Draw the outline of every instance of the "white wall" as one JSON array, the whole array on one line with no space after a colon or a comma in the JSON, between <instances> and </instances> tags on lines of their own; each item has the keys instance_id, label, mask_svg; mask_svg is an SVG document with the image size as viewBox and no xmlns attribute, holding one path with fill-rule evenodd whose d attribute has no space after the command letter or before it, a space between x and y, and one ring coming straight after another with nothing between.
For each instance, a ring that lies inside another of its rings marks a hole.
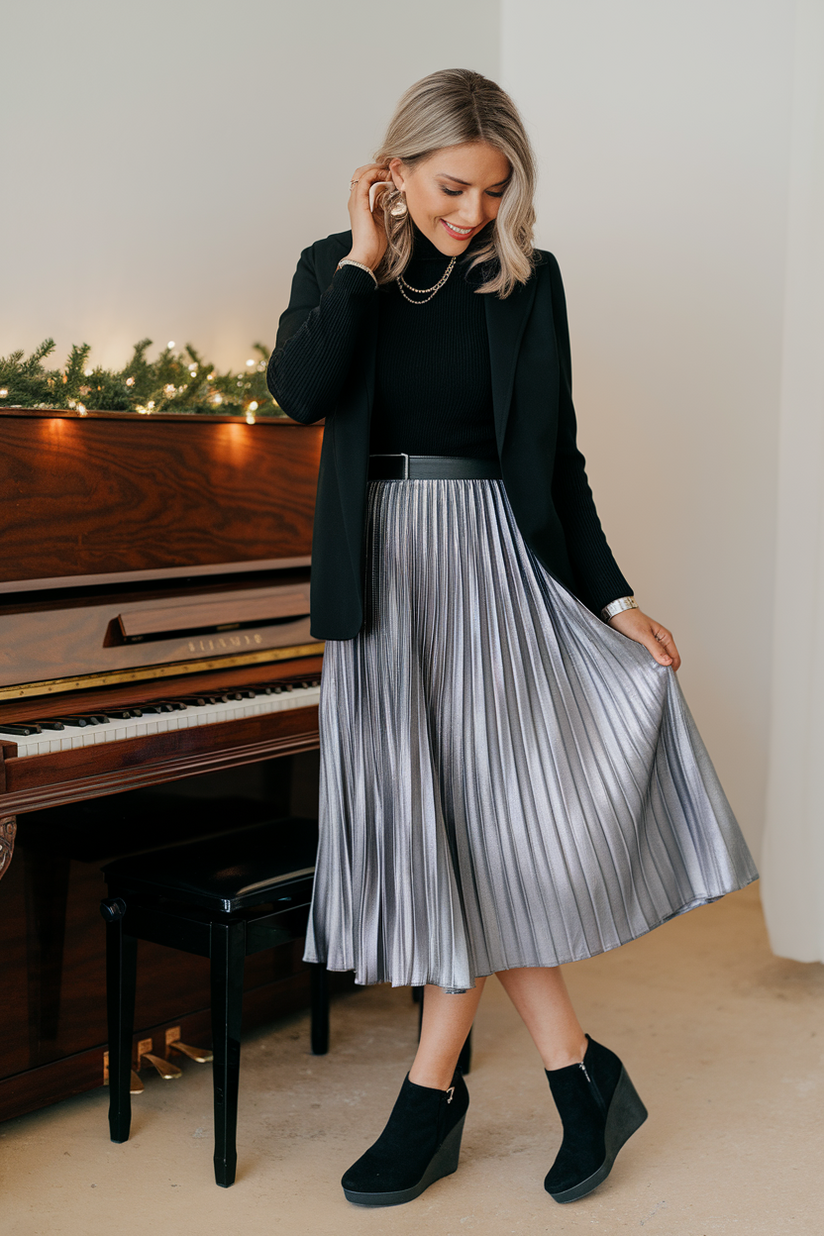
<instances>
[{"instance_id":1,"label":"white wall","mask_svg":"<svg viewBox=\"0 0 824 1236\"><path fill-rule=\"evenodd\" d=\"M0 145L4 170L0 230L0 356L54 336L60 361L72 342L89 341L100 363L125 363L132 343L148 334L157 343L193 341L219 366L242 365L254 340L272 341L300 249L318 237L347 227L348 183L353 167L370 159L400 92L435 68L469 65L494 76L498 70L498 0L417 0L413 8L372 0L148 0L9 0L3 8L0 85Z\"/></svg>"},{"instance_id":2,"label":"white wall","mask_svg":"<svg viewBox=\"0 0 824 1236\"><path fill-rule=\"evenodd\" d=\"M799 0L789 206L783 377L780 410L777 570L775 606L771 749L762 891L772 945L779 954L805 961L824 960L824 690L824 341L824 0Z\"/></svg>"},{"instance_id":3,"label":"white wall","mask_svg":"<svg viewBox=\"0 0 824 1236\"><path fill-rule=\"evenodd\" d=\"M781 359L790 116L795 5L784 0L503 0L502 81L523 108L540 161L539 241L559 256L569 302L581 436L598 505L614 550L645 608L674 630L686 662L680 677L703 735L756 856L762 829L767 759L776 504L776 455Z\"/></svg>"}]
</instances>

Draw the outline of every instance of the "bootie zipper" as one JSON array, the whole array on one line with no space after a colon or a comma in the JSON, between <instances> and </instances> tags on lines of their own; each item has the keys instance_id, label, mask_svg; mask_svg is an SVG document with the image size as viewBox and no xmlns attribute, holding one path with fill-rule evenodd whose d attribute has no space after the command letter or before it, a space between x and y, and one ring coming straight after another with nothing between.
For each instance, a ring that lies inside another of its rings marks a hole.
<instances>
[{"instance_id":1,"label":"bootie zipper","mask_svg":"<svg viewBox=\"0 0 824 1236\"><path fill-rule=\"evenodd\" d=\"M583 1072L587 1081L591 1087L595 1098L599 1106L604 1113L608 1110L596 1082L594 1082L587 1069L583 1061L579 1063L579 1067Z\"/></svg>"}]
</instances>

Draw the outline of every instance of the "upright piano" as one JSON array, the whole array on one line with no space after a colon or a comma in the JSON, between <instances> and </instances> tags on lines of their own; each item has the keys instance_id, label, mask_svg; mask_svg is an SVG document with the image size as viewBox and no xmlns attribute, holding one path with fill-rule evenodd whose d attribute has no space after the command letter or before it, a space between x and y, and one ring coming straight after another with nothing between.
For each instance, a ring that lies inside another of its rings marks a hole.
<instances>
[{"instance_id":1,"label":"upright piano","mask_svg":"<svg viewBox=\"0 0 824 1236\"><path fill-rule=\"evenodd\" d=\"M308 594L312 519L322 428L270 418L251 423L236 418L6 410L0 413L0 496L3 512L0 563L0 1045L0 1120L98 1085L105 1077L104 930L99 915L103 862L117 855L158 848L189 837L230 831L235 821L312 812L317 793L318 699L323 646L310 637ZM174 1037L196 1041L208 1033L208 962L141 943L136 1027L158 1055ZM297 948L249 959L245 1008L251 1025L304 1001L308 979Z\"/></svg>"}]
</instances>

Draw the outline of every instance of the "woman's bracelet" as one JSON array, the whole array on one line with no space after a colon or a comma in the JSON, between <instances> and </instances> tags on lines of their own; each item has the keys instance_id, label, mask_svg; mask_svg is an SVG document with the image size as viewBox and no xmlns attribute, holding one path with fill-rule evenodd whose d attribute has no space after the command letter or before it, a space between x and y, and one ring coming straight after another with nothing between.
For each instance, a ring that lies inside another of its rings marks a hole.
<instances>
[{"instance_id":1,"label":"woman's bracelet","mask_svg":"<svg viewBox=\"0 0 824 1236\"><path fill-rule=\"evenodd\" d=\"M601 610L601 617L607 623L611 618L624 611L639 608L634 596L626 596L628 597L618 598L610 603Z\"/></svg>"},{"instance_id":2,"label":"woman's bracelet","mask_svg":"<svg viewBox=\"0 0 824 1236\"><path fill-rule=\"evenodd\" d=\"M373 271L366 265L350 258L342 258L337 265L337 270L347 265L355 267L369 274L375 282L376 289L378 285L378 281Z\"/></svg>"}]
</instances>

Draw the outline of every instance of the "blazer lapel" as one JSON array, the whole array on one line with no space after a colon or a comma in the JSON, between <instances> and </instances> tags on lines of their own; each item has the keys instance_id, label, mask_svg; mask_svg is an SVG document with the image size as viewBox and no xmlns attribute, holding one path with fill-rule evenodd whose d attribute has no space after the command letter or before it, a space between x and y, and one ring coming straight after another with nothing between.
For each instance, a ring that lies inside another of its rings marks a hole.
<instances>
[{"instance_id":1,"label":"blazer lapel","mask_svg":"<svg viewBox=\"0 0 824 1236\"><path fill-rule=\"evenodd\" d=\"M537 278L535 272L526 284L519 284L508 298L502 299L493 294L484 295L491 367L493 406L498 452L502 453L505 434L510 408L517 360L522 338L534 300L537 284Z\"/></svg>"}]
</instances>

